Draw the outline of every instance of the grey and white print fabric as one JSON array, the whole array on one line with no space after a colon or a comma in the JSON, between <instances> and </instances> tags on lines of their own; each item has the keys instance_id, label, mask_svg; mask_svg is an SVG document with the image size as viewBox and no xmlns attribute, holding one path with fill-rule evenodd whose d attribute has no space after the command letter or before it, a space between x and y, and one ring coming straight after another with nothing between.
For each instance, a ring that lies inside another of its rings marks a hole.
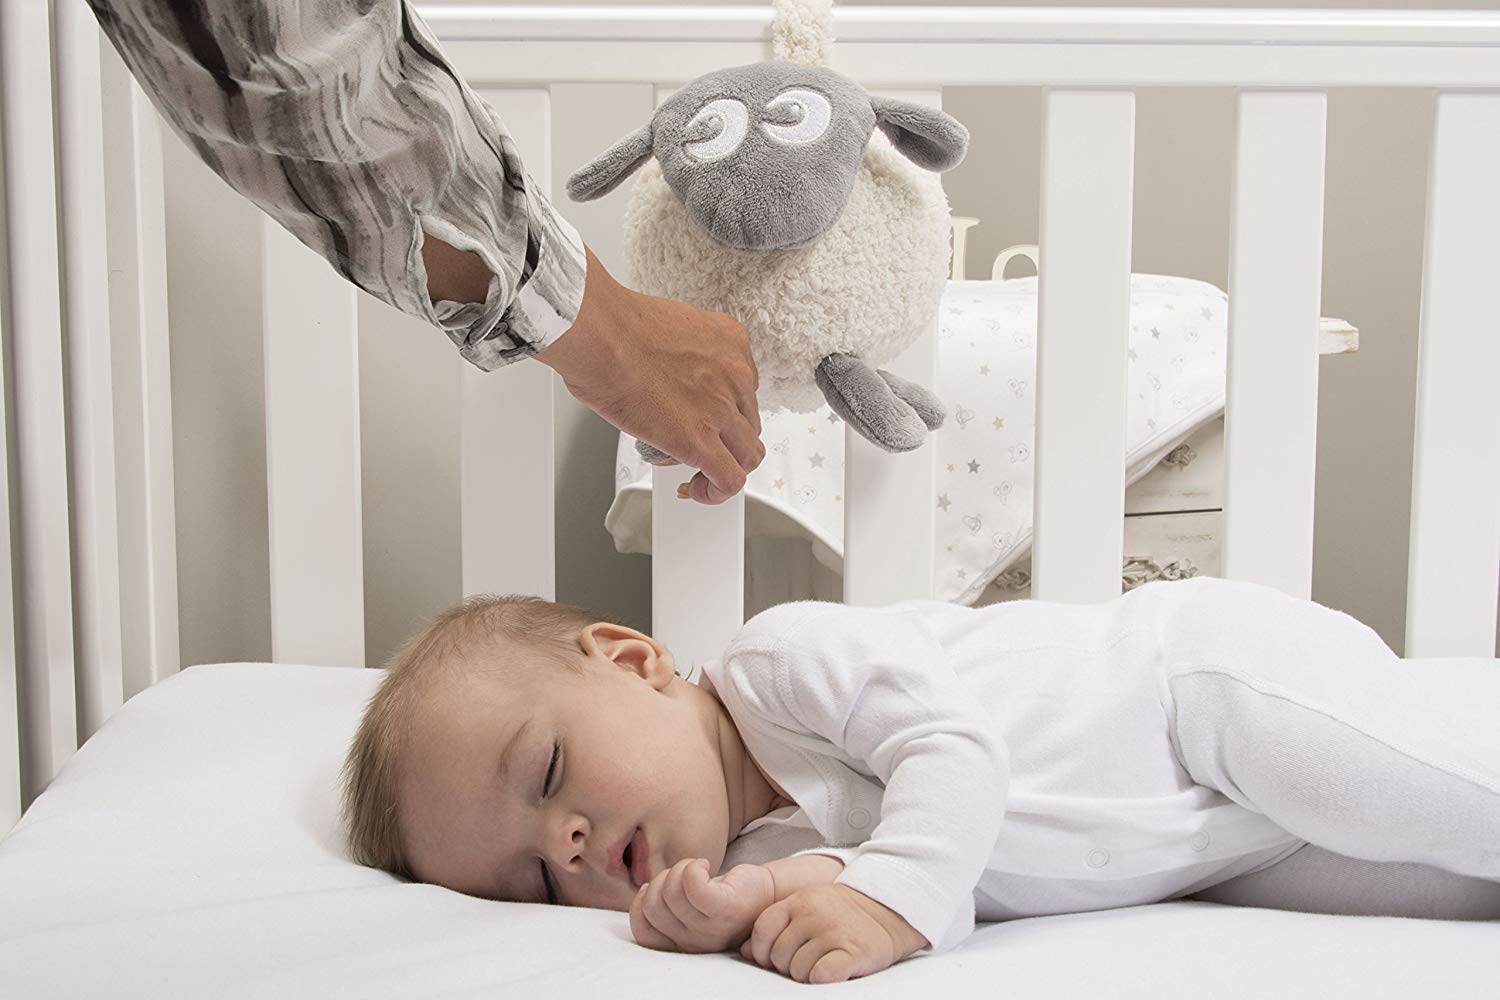
<instances>
[{"instance_id":1,"label":"grey and white print fabric","mask_svg":"<svg viewBox=\"0 0 1500 1000\"><path fill-rule=\"evenodd\" d=\"M934 596L941 600L972 605L996 576L1025 559L1030 550L1033 520L1037 305L1038 279L948 281L938 316L938 393L950 417L936 433L937 491L931 501L936 530ZM1140 477L1189 433L1224 412L1228 297L1212 284L1180 277L1133 273L1131 279L1124 465L1127 482ZM842 567L845 426L826 405L812 413L762 412L765 461L747 478L747 532L766 524L763 510L777 511L795 532L780 524L767 533L806 536L818 561L836 572ZM616 497L604 521L620 552L650 552L650 467L634 452L634 439L622 434L615 458Z\"/></svg>"},{"instance_id":2,"label":"grey and white print fabric","mask_svg":"<svg viewBox=\"0 0 1500 1000\"><path fill-rule=\"evenodd\" d=\"M466 359L485 371L542 350L573 324L582 296L587 265L582 241L525 170L514 143L495 114L454 72L425 23L403 0L88 0L105 33L167 121L217 174L326 260L346 279L396 308L444 329ZM419 246L424 231L481 258L493 274L483 304L430 300Z\"/></svg>"}]
</instances>

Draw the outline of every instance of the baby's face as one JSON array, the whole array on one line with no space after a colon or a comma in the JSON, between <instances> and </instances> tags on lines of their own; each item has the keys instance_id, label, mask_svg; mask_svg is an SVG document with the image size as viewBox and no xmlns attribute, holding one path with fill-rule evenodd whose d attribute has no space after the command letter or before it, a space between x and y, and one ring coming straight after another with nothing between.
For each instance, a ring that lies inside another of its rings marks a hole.
<instances>
[{"instance_id":1,"label":"baby's face","mask_svg":"<svg viewBox=\"0 0 1500 1000\"><path fill-rule=\"evenodd\" d=\"M400 762L400 819L411 869L418 879L484 898L628 910L639 884L683 858L704 857L718 870L730 839L728 795L716 727L718 706L711 694L677 677L670 654L649 638L625 627L600 623L580 635L581 676L540 658L521 664L486 663L481 653L450 669L439 669L415 714L410 742Z\"/></svg>"}]
</instances>

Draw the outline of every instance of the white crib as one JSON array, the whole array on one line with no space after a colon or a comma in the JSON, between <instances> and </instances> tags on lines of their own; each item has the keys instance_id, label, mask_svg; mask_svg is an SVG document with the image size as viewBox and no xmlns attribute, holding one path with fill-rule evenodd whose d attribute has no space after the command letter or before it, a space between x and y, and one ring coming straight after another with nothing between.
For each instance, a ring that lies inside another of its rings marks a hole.
<instances>
[{"instance_id":1,"label":"white crib","mask_svg":"<svg viewBox=\"0 0 1500 1000\"><path fill-rule=\"evenodd\" d=\"M198 667L149 691L73 757L123 701L180 670L160 121L78 0L0 2L0 149L4 170L0 312L4 356L0 547L12 572L0 579L0 835L55 780L0 853L0 890L27 901L0 911L0 992L144 995L472 995L477 987L591 996L600 980L576 974L580 932L619 996L663 996L663 983L693 982L686 995L760 996L797 987L723 956L665 956L633 947L610 912L496 905L395 882L346 862L335 848L331 777L371 673L304 666ZM1136 87L1209 85L1237 88L1221 574L1310 594L1327 88L1375 85L1430 89L1436 102L1424 253L1407 618L1409 656L1493 655L1500 562L1500 335L1489 298L1500 255L1500 13L839 7L834 64L872 88L938 103L945 85L1044 85L1034 597L1087 602L1119 594L1125 505L1121 471ZM1500 969L1483 926L1277 913L1175 901L1130 911L1017 921L978 931L956 960L907 964L842 988L854 995L991 994L997 982L1058 996L1326 994L1329 981L1363 995L1488 995ZM265 224L262 237L273 654L281 664L364 665L355 290L282 230ZM707 70L766 57L770 8L544 7L421 6L462 74L499 109L537 179L551 175L550 87L561 82L644 82L663 92ZM525 364L463 378L463 426L528 426L501 460L484 433L462 442L463 590L554 593L553 427L537 419L559 390L545 366ZM713 654L743 616L744 498L711 509L672 499L683 469L654 471L653 631L687 664ZM848 439L844 600L870 604L926 595L933 574L933 448L895 457ZM931 331L894 367L931 384L937 357Z\"/></svg>"},{"instance_id":2,"label":"white crib","mask_svg":"<svg viewBox=\"0 0 1500 1000\"><path fill-rule=\"evenodd\" d=\"M1373 85L1433 89L1436 103L1423 277L1408 615L1410 655L1493 655L1500 562L1499 333L1489 296L1500 259L1500 13L1467 12L838 7L834 64L872 88L938 103L945 85L1045 85L1034 597L1070 601L1102 600L1120 592L1123 498L1120 469L1136 86L1220 85L1240 88L1234 184L1222 574L1310 594L1326 88ZM5 830L123 698L179 669L159 119L78 1L7 0L0 8L0 84L3 88L5 423L0 544L12 572L0 581L0 830ZM310 252L270 223L264 227L266 394L274 659L283 663L364 664L355 292ZM550 84L611 80L655 84L661 93L712 68L765 58L770 8L548 8L421 5L461 73L498 109L537 178L550 176ZM525 364L464 378L464 426L529 426L503 464L488 453L493 437L465 438L462 464L463 590L554 594L552 428L534 423L558 389L548 368ZM742 620L743 498L712 509L672 500L682 469L656 471L653 631L687 663L709 655ZM848 442L845 601L872 604L925 595L932 573L932 449L891 457L853 436ZM895 367L930 383L936 355L930 332Z\"/></svg>"}]
</instances>

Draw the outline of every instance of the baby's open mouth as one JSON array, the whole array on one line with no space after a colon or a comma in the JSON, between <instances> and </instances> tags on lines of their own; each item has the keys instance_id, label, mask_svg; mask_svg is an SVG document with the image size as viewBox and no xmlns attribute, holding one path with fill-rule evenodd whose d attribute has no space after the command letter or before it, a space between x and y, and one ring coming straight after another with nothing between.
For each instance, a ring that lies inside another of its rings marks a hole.
<instances>
[{"instance_id":1,"label":"baby's open mouth","mask_svg":"<svg viewBox=\"0 0 1500 1000\"><path fill-rule=\"evenodd\" d=\"M637 827L622 851L621 864L632 885L638 888L651 880L651 867L649 857L649 843L643 827Z\"/></svg>"}]
</instances>

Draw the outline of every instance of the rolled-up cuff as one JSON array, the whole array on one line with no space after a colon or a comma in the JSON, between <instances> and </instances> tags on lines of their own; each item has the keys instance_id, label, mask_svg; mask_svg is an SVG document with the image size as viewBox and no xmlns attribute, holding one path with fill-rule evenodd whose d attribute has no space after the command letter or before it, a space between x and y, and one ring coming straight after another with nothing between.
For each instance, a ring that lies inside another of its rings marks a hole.
<instances>
[{"instance_id":1,"label":"rolled-up cuff","mask_svg":"<svg viewBox=\"0 0 1500 1000\"><path fill-rule=\"evenodd\" d=\"M575 228L555 210L544 194L532 186L529 190L538 202L532 206L533 225L539 225L541 236L540 252L535 269L523 281L518 293L502 319L510 325L513 337L529 345L530 353L537 353L549 346L573 325L580 309L585 283L587 264L584 245Z\"/></svg>"},{"instance_id":2,"label":"rolled-up cuff","mask_svg":"<svg viewBox=\"0 0 1500 1000\"><path fill-rule=\"evenodd\" d=\"M438 215L424 215L417 228L459 249L477 254L491 273L484 302L476 303L422 299L430 308L429 320L439 326L456 345L462 357L487 372L544 350L574 324L581 305L587 268L584 246L575 228L557 212L527 176L528 227L526 253L518 289L509 290L493 246L481 242ZM420 265L420 254L415 245L410 253L414 268Z\"/></svg>"},{"instance_id":3,"label":"rolled-up cuff","mask_svg":"<svg viewBox=\"0 0 1500 1000\"><path fill-rule=\"evenodd\" d=\"M459 249L475 251L493 272L483 303L463 303L441 300L433 304L434 319L457 345L462 356L481 370L490 371L543 350L573 326L582 303L587 265L584 245L575 228L557 212L528 175L527 182L528 228L526 254L518 287L508 296L497 261L490 259L494 249L476 243L440 219L427 217L422 227Z\"/></svg>"}]
</instances>

